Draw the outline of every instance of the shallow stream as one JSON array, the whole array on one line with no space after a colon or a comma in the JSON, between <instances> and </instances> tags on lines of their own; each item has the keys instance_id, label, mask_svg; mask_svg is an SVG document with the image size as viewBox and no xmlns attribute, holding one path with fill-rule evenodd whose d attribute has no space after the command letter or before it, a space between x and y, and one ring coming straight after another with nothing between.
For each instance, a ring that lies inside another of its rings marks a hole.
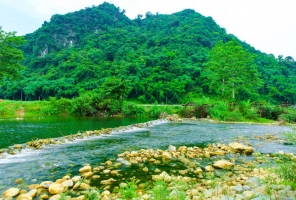
<instances>
[{"instance_id":1,"label":"shallow stream","mask_svg":"<svg viewBox=\"0 0 296 200\"><path fill-rule=\"evenodd\" d=\"M94 136L69 143L58 145L45 146L40 150L22 150L18 155L10 155L4 159L0 159L0 194L9 187L14 185L15 179L22 178L26 184L38 183L49 180L53 181L66 175L74 176L79 175L78 170L85 164L90 164L93 166L97 166L109 159L116 159L118 154L127 151L136 151L142 149L167 149L169 145L173 145L177 147L184 145L190 147L194 146L203 147L210 143L222 143L227 144L234 141L235 138L247 139L253 146L257 152L266 153L272 153L282 150L286 152L291 152L296 153L295 146L282 144L278 142L252 139L252 136L264 136L264 134L271 134L283 137L282 132L289 131L293 128L286 126L247 124L214 123L202 121L197 121L169 122L162 120L155 120L152 126L141 128L135 128L121 132L114 132L110 135ZM21 128L32 132L45 132L53 125L57 136L54 137L60 137L59 131L66 133L65 126L71 127L71 120L70 125L66 123L57 122L55 126L51 122L49 128L44 122L39 125L27 125ZM104 127L108 127L107 121L90 122L97 123L98 127L83 127L83 122L81 122L79 130L71 133L76 133L80 130L93 130L102 128L98 124L103 123ZM1 140L0 144L4 145L2 140L6 137L17 138L16 143L25 143L16 136L7 134L10 130L6 130L6 134L1 132ZM117 126L121 126L141 122L141 120L131 120L128 122L117 122ZM13 129L21 129L17 126L6 127ZM114 127L114 122L110 122L109 127ZM1 131L4 130L1 124ZM130 171L127 167L125 170Z\"/></svg>"}]
</instances>

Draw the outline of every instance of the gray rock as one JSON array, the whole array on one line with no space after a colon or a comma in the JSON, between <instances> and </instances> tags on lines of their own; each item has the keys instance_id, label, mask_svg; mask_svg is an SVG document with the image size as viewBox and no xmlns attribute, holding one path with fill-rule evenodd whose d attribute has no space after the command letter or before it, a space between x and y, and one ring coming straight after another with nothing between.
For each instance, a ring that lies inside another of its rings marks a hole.
<instances>
[{"instance_id":1,"label":"gray rock","mask_svg":"<svg viewBox=\"0 0 296 200\"><path fill-rule=\"evenodd\" d=\"M244 185L243 188L245 191L251 190L250 186L246 185Z\"/></svg>"},{"instance_id":2,"label":"gray rock","mask_svg":"<svg viewBox=\"0 0 296 200\"><path fill-rule=\"evenodd\" d=\"M281 196L277 196L276 199L279 200L294 200L294 198L292 197Z\"/></svg>"},{"instance_id":3,"label":"gray rock","mask_svg":"<svg viewBox=\"0 0 296 200\"><path fill-rule=\"evenodd\" d=\"M205 190L204 193L205 198L209 198L212 197L213 193L213 190L211 189L207 189L209 190Z\"/></svg>"},{"instance_id":4,"label":"gray rock","mask_svg":"<svg viewBox=\"0 0 296 200\"><path fill-rule=\"evenodd\" d=\"M131 166L131 163L130 162L126 160L122 160L121 162L122 164L127 166Z\"/></svg>"},{"instance_id":5,"label":"gray rock","mask_svg":"<svg viewBox=\"0 0 296 200\"><path fill-rule=\"evenodd\" d=\"M251 188L253 189L258 187L261 186L261 183L259 178L255 176L256 177L249 178L251 179L246 180L245 184L246 182L246 186L247 185Z\"/></svg>"},{"instance_id":6,"label":"gray rock","mask_svg":"<svg viewBox=\"0 0 296 200\"><path fill-rule=\"evenodd\" d=\"M230 196L223 196L222 195L221 200L234 200L234 198Z\"/></svg>"},{"instance_id":7,"label":"gray rock","mask_svg":"<svg viewBox=\"0 0 296 200\"><path fill-rule=\"evenodd\" d=\"M239 184L240 185L237 185L233 188L236 192L240 194L244 192L244 191L243 187Z\"/></svg>"},{"instance_id":8,"label":"gray rock","mask_svg":"<svg viewBox=\"0 0 296 200\"><path fill-rule=\"evenodd\" d=\"M259 195L260 196L250 199L253 200L269 200L271 199L267 196Z\"/></svg>"},{"instance_id":9,"label":"gray rock","mask_svg":"<svg viewBox=\"0 0 296 200\"><path fill-rule=\"evenodd\" d=\"M176 147L172 145L169 145L168 150L169 151L171 152L176 151Z\"/></svg>"},{"instance_id":10,"label":"gray rock","mask_svg":"<svg viewBox=\"0 0 296 200\"><path fill-rule=\"evenodd\" d=\"M291 191L292 189L290 185L289 185L283 190L287 191Z\"/></svg>"}]
</instances>

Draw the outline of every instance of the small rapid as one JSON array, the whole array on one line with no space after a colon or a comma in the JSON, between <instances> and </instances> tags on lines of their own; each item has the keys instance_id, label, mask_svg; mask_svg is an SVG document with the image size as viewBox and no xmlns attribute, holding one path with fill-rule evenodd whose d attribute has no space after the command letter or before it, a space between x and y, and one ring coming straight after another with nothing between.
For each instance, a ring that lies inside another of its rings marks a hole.
<instances>
[{"instance_id":1,"label":"small rapid","mask_svg":"<svg viewBox=\"0 0 296 200\"><path fill-rule=\"evenodd\" d=\"M279 151L292 152L296 153L295 146L283 144L275 141L259 140L255 139L254 136L259 136L263 138L267 134L273 134L283 138L282 132L293 130L288 126L249 124L213 123L205 121L187 120L180 122L169 122L165 120L156 120L148 123L141 123L141 126L132 125L124 126L120 128L113 128L111 134L85 137L64 143L44 146L40 149L35 150L29 149L22 149L17 155L9 155L4 159L0 159L0 192L2 192L10 186L13 186L16 179L21 178L28 184L39 183L43 181L52 180L68 175L73 176L78 175L78 169L85 164L89 164L93 166L97 166L109 159L116 159L117 155L126 151L137 151L141 149L167 149L168 145L194 147L192 146L203 147L210 143L222 143L227 144L237 139L247 140L254 147L255 151L263 153L271 153Z\"/></svg>"}]
</instances>

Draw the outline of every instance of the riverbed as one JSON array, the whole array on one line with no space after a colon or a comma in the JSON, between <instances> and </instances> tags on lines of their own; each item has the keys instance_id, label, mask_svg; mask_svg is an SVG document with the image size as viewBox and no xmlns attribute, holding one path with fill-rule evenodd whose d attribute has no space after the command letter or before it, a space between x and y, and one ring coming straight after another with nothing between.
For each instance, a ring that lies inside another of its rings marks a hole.
<instances>
[{"instance_id":1,"label":"riverbed","mask_svg":"<svg viewBox=\"0 0 296 200\"><path fill-rule=\"evenodd\" d=\"M203 147L210 143L223 143L228 144L236 139L245 140L252 145L257 152L266 153L271 153L279 151L291 152L296 153L295 146L283 144L276 141L257 140L252 137L257 136L263 136L269 133L283 138L283 132L287 131L291 131L292 127L288 126L249 124L214 123L206 121L186 120L182 122L171 122L164 120L154 120L151 125L143 128L138 128L134 127L124 131L117 132L113 132L109 135L94 136L58 145L52 145L46 146L39 150L26 149L15 155L10 155L4 159L0 159L0 193L9 187L14 185L16 179L21 178L28 184L39 183L43 181L52 180L68 175L73 176L78 175L78 169L85 164L90 164L97 167L108 159L115 159L119 153L136 150L145 149L167 149L169 145L173 145L177 147L182 146L193 147L191 146ZM44 133L50 129L57 134L55 137L61 137L60 131L64 134L69 134L64 128L68 126L73 127L73 121L70 120L68 125L66 120L63 123L59 122L54 126L51 122L49 127L43 122L39 126L27 124L25 127L11 126L11 129L26 130L32 134ZM110 127L133 124L137 121L133 120L126 122L114 122L110 119L105 122L87 119L93 124L98 124L93 127L83 127L83 123L90 124L82 121L77 125L79 129L72 133L76 133L80 130L93 130L100 129L99 124L104 124L104 128L108 127L107 121L111 123ZM1 124L1 133L7 137L11 137L10 144L15 135L3 134L2 131L4 130ZM18 141L19 137L15 136L16 139L15 143L25 143ZM143 118L142 122L148 120ZM7 133L10 131L5 129ZM37 122L32 122L38 124Z\"/></svg>"}]
</instances>

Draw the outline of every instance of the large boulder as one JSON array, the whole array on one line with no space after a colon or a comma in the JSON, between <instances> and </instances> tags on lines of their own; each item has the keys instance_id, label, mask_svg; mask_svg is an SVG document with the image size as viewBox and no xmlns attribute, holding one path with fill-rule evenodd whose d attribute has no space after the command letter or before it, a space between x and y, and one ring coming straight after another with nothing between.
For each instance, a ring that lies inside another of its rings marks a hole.
<instances>
[{"instance_id":1,"label":"large boulder","mask_svg":"<svg viewBox=\"0 0 296 200\"><path fill-rule=\"evenodd\" d=\"M169 145L168 150L170 152L176 151L176 147L172 145Z\"/></svg>"},{"instance_id":2,"label":"large boulder","mask_svg":"<svg viewBox=\"0 0 296 200\"><path fill-rule=\"evenodd\" d=\"M27 193L27 194L31 196L33 199L37 194L37 189L33 189L31 190Z\"/></svg>"},{"instance_id":3,"label":"large boulder","mask_svg":"<svg viewBox=\"0 0 296 200\"><path fill-rule=\"evenodd\" d=\"M173 121L175 122L180 121L178 119L178 115L176 114L172 114L174 115L170 115L165 118L169 121Z\"/></svg>"},{"instance_id":4,"label":"large boulder","mask_svg":"<svg viewBox=\"0 0 296 200\"><path fill-rule=\"evenodd\" d=\"M48 187L54 182L50 181L45 181L41 183L40 186L46 189L50 188Z\"/></svg>"},{"instance_id":5,"label":"large boulder","mask_svg":"<svg viewBox=\"0 0 296 200\"><path fill-rule=\"evenodd\" d=\"M64 191L64 185L57 183L52 183L49 187L49 189L48 189L50 193L54 195L63 193Z\"/></svg>"},{"instance_id":6,"label":"large boulder","mask_svg":"<svg viewBox=\"0 0 296 200\"><path fill-rule=\"evenodd\" d=\"M231 169L233 165L234 164L230 162L225 160L220 160L216 162L215 162L213 166L216 168L225 169Z\"/></svg>"},{"instance_id":7,"label":"large boulder","mask_svg":"<svg viewBox=\"0 0 296 200\"><path fill-rule=\"evenodd\" d=\"M170 154L167 152L163 152L162 156L163 156L164 159L170 160L172 158Z\"/></svg>"},{"instance_id":8,"label":"large boulder","mask_svg":"<svg viewBox=\"0 0 296 200\"><path fill-rule=\"evenodd\" d=\"M85 166L79 169L80 174L81 173L90 172L92 168L90 167L92 166L87 165L89 166Z\"/></svg>"},{"instance_id":9,"label":"large boulder","mask_svg":"<svg viewBox=\"0 0 296 200\"><path fill-rule=\"evenodd\" d=\"M63 182L62 181L62 185L65 187L68 187L69 188L73 187L74 184L72 180L67 180Z\"/></svg>"},{"instance_id":10,"label":"large boulder","mask_svg":"<svg viewBox=\"0 0 296 200\"><path fill-rule=\"evenodd\" d=\"M241 143L233 142L235 143L230 143L229 145L232 149L234 152L247 154L248 155L253 153L254 151L254 150L251 146L247 146Z\"/></svg>"},{"instance_id":11,"label":"large boulder","mask_svg":"<svg viewBox=\"0 0 296 200\"><path fill-rule=\"evenodd\" d=\"M161 174L157 175L152 175L152 180L156 181L159 180L163 180L167 182L171 182L172 178L172 177L167 174L167 172L163 171Z\"/></svg>"},{"instance_id":12,"label":"large boulder","mask_svg":"<svg viewBox=\"0 0 296 200\"><path fill-rule=\"evenodd\" d=\"M7 198L9 198L14 197L18 195L20 191L18 188L11 188L7 190L2 194L2 197Z\"/></svg>"},{"instance_id":13,"label":"large boulder","mask_svg":"<svg viewBox=\"0 0 296 200\"><path fill-rule=\"evenodd\" d=\"M249 187L253 189L261 186L262 185L259 178L255 176L256 177L249 178L251 179L246 180L245 184L249 186Z\"/></svg>"},{"instance_id":14,"label":"large boulder","mask_svg":"<svg viewBox=\"0 0 296 200\"><path fill-rule=\"evenodd\" d=\"M33 199L32 196L31 196L28 194L23 194L19 195L16 199L17 200L32 200Z\"/></svg>"}]
</instances>

